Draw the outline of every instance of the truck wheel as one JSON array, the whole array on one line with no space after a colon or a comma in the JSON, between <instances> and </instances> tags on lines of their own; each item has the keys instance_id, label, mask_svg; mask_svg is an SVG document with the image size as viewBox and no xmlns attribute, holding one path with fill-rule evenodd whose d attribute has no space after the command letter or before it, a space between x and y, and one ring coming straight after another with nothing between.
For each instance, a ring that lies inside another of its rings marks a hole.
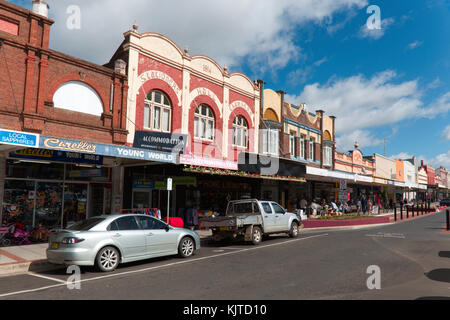
<instances>
[{"instance_id":1,"label":"truck wheel","mask_svg":"<svg viewBox=\"0 0 450 320\"><path fill-rule=\"evenodd\" d=\"M289 232L289 236L292 238L296 238L297 237L299 232L298 227L298 223L294 221L293 223L292 221L291 227Z\"/></svg>"},{"instance_id":2,"label":"truck wheel","mask_svg":"<svg viewBox=\"0 0 450 320\"><path fill-rule=\"evenodd\" d=\"M253 227L252 236L252 242L254 245L258 245L262 240L262 232L260 228L258 227Z\"/></svg>"}]
</instances>

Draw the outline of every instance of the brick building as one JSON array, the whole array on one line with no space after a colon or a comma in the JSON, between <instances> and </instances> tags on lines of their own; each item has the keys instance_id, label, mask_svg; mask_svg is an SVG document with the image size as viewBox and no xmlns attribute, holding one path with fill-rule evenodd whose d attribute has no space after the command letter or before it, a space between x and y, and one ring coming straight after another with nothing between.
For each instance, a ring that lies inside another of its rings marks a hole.
<instances>
[{"instance_id":1,"label":"brick building","mask_svg":"<svg viewBox=\"0 0 450 320\"><path fill-rule=\"evenodd\" d=\"M25 229L57 227L88 217L114 211L115 200L114 196L123 193L116 182L122 178L116 168L117 163L128 158L140 158L120 155L133 153L125 147L127 135L126 122L128 85L127 76L115 64L113 68L98 65L49 49L49 42L53 21L47 18L48 6L44 0L33 0L33 12L4 1L0 0L0 197L3 201L0 211L2 222L18 221Z\"/></svg>"}]
</instances>

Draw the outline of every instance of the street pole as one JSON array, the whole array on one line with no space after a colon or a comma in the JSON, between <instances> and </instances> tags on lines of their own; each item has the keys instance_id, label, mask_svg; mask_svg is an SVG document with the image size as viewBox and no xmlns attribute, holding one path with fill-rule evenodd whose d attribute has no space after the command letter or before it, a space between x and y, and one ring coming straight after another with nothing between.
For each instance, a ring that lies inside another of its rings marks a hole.
<instances>
[{"instance_id":1,"label":"street pole","mask_svg":"<svg viewBox=\"0 0 450 320\"><path fill-rule=\"evenodd\" d=\"M450 222L449 211L447 208L446 213L446 219L447 231L450 231Z\"/></svg>"},{"instance_id":2,"label":"street pole","mask_svg":"<svg viewBox=\"0 0 450 320\"><path fill-rule=\"evenodd\" d=\"M168 201L167 204L167 224L170 225L170 193L172 189L172 180L173 179L169 178L167 180Z\"/></svg>"},{"instance_id":3,"label":"street pole","mask_svg":"<svg viewBox=\"0 0 450 320\"><path fill-rule=\"evenodd\" d=\"M406 206L406 218L409 219L409 208L410 207Z\"/></svg>"},{"instance_id":4,"label":"street pole","mask_svg":"<svg viewBox=\"0 0 450 320\"><path fill-rule=\"evenodd\" d=\"M397 219L397 215L396 204L394 204L394 220L396 223Z\"/></svg>"}]
</instances>

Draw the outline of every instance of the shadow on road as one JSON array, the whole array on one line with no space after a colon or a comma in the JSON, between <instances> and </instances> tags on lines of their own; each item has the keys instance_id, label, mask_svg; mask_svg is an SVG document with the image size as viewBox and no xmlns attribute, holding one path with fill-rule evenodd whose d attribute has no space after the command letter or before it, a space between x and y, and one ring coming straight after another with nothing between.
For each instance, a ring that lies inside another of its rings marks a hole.
<instances>
[{"instance_id":1,"label":"shadow on road","mask_svg":"<svg viewBox=\"0 0 450 320\"><path fill-rule=\"evenodd\" d=\"M440 251L439 253L439 257L450 258L450 251Z\"/></svg>"},{"instance_id":2,"label":"shadow on road","mask_svg":"<svg viewBox=\"0 0 450 320\"><path fill-rule=\"evenodd\" d=\"M450 283L450 269L436 269L424 274L429 278L429 279L437 281L446 282Z\"/></svg>"}]
</instances>

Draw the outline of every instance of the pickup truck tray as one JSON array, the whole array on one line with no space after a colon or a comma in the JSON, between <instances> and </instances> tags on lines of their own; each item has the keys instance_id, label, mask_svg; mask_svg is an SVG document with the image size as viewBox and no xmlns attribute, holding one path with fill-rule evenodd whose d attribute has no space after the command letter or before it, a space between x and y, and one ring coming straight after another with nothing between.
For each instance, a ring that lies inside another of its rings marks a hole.
<instances>
[{"instance_id":1,"label":"pickup truck tray","mask_svg":"<svg viewBox=\"0 0 450 320\"><path fill-rule=\"evenodd\" d=\"M236 227L240 228L246 225L262 225L262 219L261 215L245 215L243 216L234 216L204 217L199 219L201 229L202 228L209 228L230 227Z\"/></svg>"}]
</instances>

